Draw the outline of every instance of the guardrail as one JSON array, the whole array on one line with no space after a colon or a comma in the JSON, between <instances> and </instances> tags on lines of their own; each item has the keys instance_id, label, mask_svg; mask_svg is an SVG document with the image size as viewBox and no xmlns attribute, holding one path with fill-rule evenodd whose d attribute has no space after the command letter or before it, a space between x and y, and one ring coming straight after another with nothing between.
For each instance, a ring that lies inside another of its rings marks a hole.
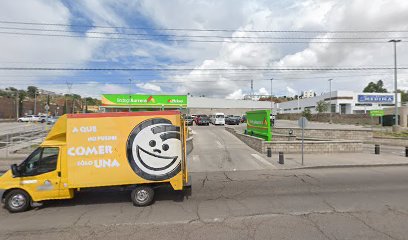
<instances>
[{"instance_id":1,"label":"guardrail","mask_svg":"<svg viewBox=\"0 0 408 240\"><path fill-rule=\"evenodd\" d=\"M0 157L4 157L8 158L14 154L19 150L25 148L41 143L46 136L50 129L46 126L43 126L39 128L23 128L18 132L13 132L1 135L0 146Z\"/></svg>"}]
</instances>

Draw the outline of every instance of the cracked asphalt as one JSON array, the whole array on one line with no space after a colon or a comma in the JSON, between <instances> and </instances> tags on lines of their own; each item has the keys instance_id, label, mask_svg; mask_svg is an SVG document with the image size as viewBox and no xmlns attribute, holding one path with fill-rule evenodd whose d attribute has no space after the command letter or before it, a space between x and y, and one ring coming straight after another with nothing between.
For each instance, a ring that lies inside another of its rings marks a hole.
<instances>
[{"instance_id":1,"label":"cracked asphalt","mask_svg":"<svg viewBox=\"0 0 408 240\"><path fill-rule=\"evenodd\" d=\"M78 193L73 200L53 201L47 202L42 206L27 212L16 214L10 214L4 209L0 209L0 239L172 239L371 239L408 239L408 167L386 167L322 169L282 170L272 169L263 162L252 164L258 158L248 158L253 154L233 140L228 140L224 132L209 128L208 135L216 134L214 141L205 143L202 136L198 141L203 143L201 147L196 146L193 154L197 154L201 158L192 163L196 171L192 172L192 196L186 197L168 187L157 189L155 204L142 208L134 207L130 201L130 193L126 191L104 190L96 190ZM201 155L211 148L211 144L217 145L206 156Z\"/></svg>"},{"instance_id":2,"label":"cracked asphalt","mask_svg":"<svg viewBox=\"0 0 408 240\"><path fill-rule=\"evenodd\" d=\"M43 206L27 212L18 214L10 214L4 209L0 209L0 239L168 239L407 239L408 233L408 167L383 167L377 168L327 169L286 171L282 170L266 170L222 172L193 173L193 194L188 199L166 187L156 191L156 201L153 205L143 208L134 207L130 202L129 192L108 190L81 192L72 200L46 202Z\"/></svg>"}]
</instances>

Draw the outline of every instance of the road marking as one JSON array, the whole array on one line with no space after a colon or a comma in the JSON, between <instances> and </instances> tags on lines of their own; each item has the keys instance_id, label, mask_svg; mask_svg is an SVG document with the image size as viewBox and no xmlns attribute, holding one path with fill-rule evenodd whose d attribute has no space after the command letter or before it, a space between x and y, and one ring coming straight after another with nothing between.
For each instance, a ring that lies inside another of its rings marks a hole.
<instances>
[{"instance_id":1,"label":"road marking","mask_svg":"<svg viewBox=\"0 0 408 240\"><path fill-rule=\"evenodd\" d=\"M263 158L257 154L251 154L252 156L253 157L260 162L270 167L276 168L275 166Z\"/></svg>"},{"instance_id":2,"label":"road marking","mask_svg":"<svg viewBox=\"0 0 408 240\"><path fill-rule=\"evenodd\" d=\"M224 148L223 144L222 144L218 141L216 141L218 149L219 148Z\"/></svg>"}]
</instances>

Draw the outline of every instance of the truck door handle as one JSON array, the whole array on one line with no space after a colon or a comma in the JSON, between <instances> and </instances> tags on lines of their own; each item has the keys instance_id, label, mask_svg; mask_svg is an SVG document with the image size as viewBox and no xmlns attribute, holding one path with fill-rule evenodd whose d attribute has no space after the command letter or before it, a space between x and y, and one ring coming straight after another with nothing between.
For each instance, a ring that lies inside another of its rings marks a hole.
<instances>
[{"instance_id":1,"label":"truck door handle","mask_svg":"<svg viewBox=\"0 0 408 240\"><path fill-rule=\"evenodd\" d=\"M57 173L58 177L61 177L61 172L59 170Z\"/></svg>"}]
</instances>

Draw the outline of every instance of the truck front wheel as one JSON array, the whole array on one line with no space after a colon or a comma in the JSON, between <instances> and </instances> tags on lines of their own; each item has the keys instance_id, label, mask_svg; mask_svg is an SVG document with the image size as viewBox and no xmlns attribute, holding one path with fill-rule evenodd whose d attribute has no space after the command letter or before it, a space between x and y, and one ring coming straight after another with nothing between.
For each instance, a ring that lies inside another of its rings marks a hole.
<instances>
[{"instance_id":1,"label":"truck front wheel","mask_svg":"<svg viewBox=\"0 0 408 240\"><path fill-rule=\"evenodd\" d=\"M14 213L22 212L27 211L31 204L31 198L26 192L22 190L17 189L9 192L5 197L5 207L9 212Z\"/></svg>"},{"instance_id":2,"label":"truck front wheel","mask_svg":"<svg viewBox=\"0 0 408 240\"><path fill-rule=\"evenodd\" d=\"M150 205L153 201L154 197L154 189L148 186L137 186L131 193L131 197L132 201L135 206L146 206Z\"/></svg>"}]
</instances>

